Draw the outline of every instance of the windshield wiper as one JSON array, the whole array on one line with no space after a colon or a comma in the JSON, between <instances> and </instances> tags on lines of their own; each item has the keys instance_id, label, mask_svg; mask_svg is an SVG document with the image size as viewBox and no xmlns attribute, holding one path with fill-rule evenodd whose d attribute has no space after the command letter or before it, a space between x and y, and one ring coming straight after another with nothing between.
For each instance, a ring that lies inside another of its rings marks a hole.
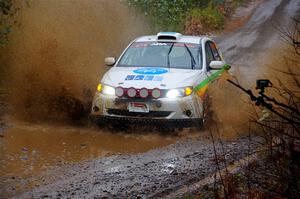
<instances>
[{"instance_id":1,"label":"windshield wiper","mask_svg":"<svg viewBox=\"0 0 300 199\"><path fill-rule=\"evenodd\" d=\"M170 67L170 57L169 56L173 48L174 44L173 42L171 46L169 49L167 56L167 65L169 69Z\"/></svg>"},{"instance_id":2,"label":"windshield wiper","mask_svg":"<svg viewBox=\"0 0 300 199\"><path fill-rule=\"evenodd\" d=\"M191 66L193 70L194 68L194 67L196 64L195 60L190 50L185 43L184 45L188 52L191 58Z\"/></svg>"}]
</instances>

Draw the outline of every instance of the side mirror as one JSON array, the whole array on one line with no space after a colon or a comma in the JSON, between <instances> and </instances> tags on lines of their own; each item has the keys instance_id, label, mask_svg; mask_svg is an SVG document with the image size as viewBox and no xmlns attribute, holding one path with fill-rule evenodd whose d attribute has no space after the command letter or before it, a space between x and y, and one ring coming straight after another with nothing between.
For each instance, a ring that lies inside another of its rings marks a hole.
<instances>
[{"instance_id":1,"label":"side mirror","mask_svg":"<svg viewBox=\"0 0 300 199\"><path fill-rule=\"evenodd\" d=\"M218 70L222 69L225 64L223 61L211 61L209 65L210 69L213 70Z\"/></svg>"},{"instance_id":2,"label":"side mirror","mask_svg":"<svg viewBox=\"0 0 300 199\"><path fill-rule=\"evenodd\" d=\"M113 66L114 65L116 61L114 57L106 57L104 61L107 66Z\"/></svg>"}]
</instances>

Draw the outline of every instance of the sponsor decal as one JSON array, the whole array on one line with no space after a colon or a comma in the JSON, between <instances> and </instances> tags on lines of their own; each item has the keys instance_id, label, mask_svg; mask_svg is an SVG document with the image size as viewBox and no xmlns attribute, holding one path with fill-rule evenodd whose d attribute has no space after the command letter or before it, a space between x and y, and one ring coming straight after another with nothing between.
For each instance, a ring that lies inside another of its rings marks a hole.
<instances>
[{"instance_id":1,"label":"sponsor decal","mask_svg":"<svg viewBox=\"0 0 300 199\"><path fill-rule=\"evenodd\" d=\"M145 76L143 75L136 75L134 79L135 80L143 80Z\"/></svg>"},{"instance_id":2,"label":"sponsor decal","mask_svg":"<svg viewBox=\"0 0 300 199\"><path fill-rule=\"evenodd\" d=\"M125 81L130 80L137 80L152 81L161 81L163 80L163 76L145 75L147 76L143 75L127 75L125 79Z\"/></svg>"},{"instance_id":3,"label":"sponsor decal","mask_svg":"<svg viewBox=\"0 0 300 199\"><path fill-rule=\"evenodd\" d=\"M125 79L126 80L133 80L135 76L136 75L127 75Z\"/></svg>"},{"instance_id":4,"label":"sponsor decal","mask_svg":"<svg viewBox=\"0 0 300 199\"><path fill-rule=\"evenodd\" d=\"M163 76L155 76L153 80L154 81L162 81L163 80Z\"/></svg>"},{"instance_id":5,"label":"sponsor decal","mask_svg":"<svg viewBox=\"0 0 300 199\"><path fill-rule=\"evenodd\" d=\"M147 75L144 80L147 81L152 81L154 77L153 75Z\"/></svg>"},{"instance_id":6,"label":"sponsor decal","mask_svg":"<svg viewBox=\"0 0 300 199\"><path fill-rule=\"evenodd\" d=\"M200 45L196 44L184 43L174 43L174 46L183 47L185 48L186 45L188 48L199 48Z\"/></svg>"},{"instance_id":7,"label":"sponsor decal","mask_svg":"<svg viewBox=\"0 0 300 199\"><path fill-rule=\"evenodd\" d=\"M144 68L142 68L134 70L133 72L137 74L150 75L156 75L163 74L168 72L169 71L163 68L162 68L146 67Z\"/></svg>"},{"instance_id":8,"label":"sponsor decal","mask_svg":"<svg viewBox=\"0 0 300 199\"><path fill-rule=\"evenodd\" d=\"M164 43L152 43L151 46L168 46L170 44Z\"/></svg>"},{"instance_id":9,"label":"sponsor decal","mask_svg":"<svg viewBox=\"0 0 300 199\"><path fill-rule=\"evenodd\" d=\"M199 44L185 43L169 43L153 42L137 42L133 43L130 47L131 48L143 48L159 46L170 46L172 45L182 47L186 48L185 47L184 45L185 45L190 48L199 48L200 46Z\"/></svg>"},{"instance_id":10,"label":"sponsor decal","mask_svg":"<svg viewBox=\"0 0 300 199\"><path fill-rule=\"evenodd\" d=\"M148 42L137 42L133 43L130 47L131 48L142 48L147 47L152 43Z\"/></svg>"}]
</instances>

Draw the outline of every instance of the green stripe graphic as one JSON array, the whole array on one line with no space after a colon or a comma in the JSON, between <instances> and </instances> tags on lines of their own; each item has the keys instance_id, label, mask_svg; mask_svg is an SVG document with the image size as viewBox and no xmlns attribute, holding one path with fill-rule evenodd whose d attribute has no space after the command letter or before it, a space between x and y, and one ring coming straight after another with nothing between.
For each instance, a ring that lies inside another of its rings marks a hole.
<instances>
[{"instance_id":1,"label":"green stripe graphic","mask_svg":"<svg viewBox=\"0 0 300 199\"><path fill-rule=\"evenodd\" d=\"M231 67L230 65L226 64L225 64L222 69L221 69L214 73L210 76L204 80L193 89L196 91L202 88L208 84L212 81L218 78L223 72L228 71Z\"/></svg>"}]
</instances>

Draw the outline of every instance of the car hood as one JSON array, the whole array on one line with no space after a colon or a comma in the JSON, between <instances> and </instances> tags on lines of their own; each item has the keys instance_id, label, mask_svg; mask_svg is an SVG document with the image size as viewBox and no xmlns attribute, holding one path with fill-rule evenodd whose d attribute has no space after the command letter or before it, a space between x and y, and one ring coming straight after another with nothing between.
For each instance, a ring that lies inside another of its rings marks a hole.
<instances>
[{"instance_id":1,"label":"car hood","mask_svg":"<svg viewBox=\"0 0 300 199\"><path fill-rule=\"evenodd\" d=\"M105 74L101 82L112 86L116 87L120 86L126 88L133 87L138 88L142 88L144 87L150 89L157 88L164 89L168 89L189 86L194 86L199 78L202 71L200 70L193 70L168 68L144 67L113 67Z\"/></svg>"}]
</instances>

